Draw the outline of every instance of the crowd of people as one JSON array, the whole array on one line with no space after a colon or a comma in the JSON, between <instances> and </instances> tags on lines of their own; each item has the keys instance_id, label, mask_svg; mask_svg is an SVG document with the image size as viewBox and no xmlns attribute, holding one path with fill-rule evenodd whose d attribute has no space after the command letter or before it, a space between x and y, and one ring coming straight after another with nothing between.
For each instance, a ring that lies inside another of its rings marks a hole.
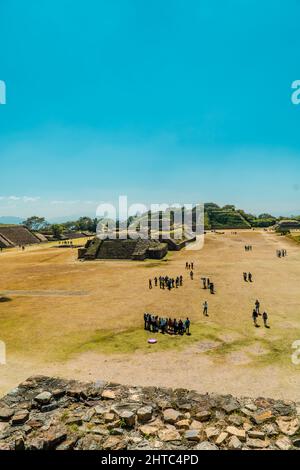
<instances>
[{"instance_id":1,"label":"crowd of people","mask_svg":"<svg viewBox=\"0 0 300 470\"><path fill-rule=\"evenodd\" d=\"M280 250L276 250L276 254L278 258L279 256L279 258L287 256L287 250L285 249L278 249Z\"/></svg>"},{"instance_id":2,"label":"crowd of people","mask_svg":"<svg viewBox=\"0 0 300 470\"><path fill-rule=\"evenodd\" d=\"M181 335L185 334L190 335L190 321L188 317L183 321L180 318L179 320L166 317L161 317L145 312L144 315L144 329L150 331L154 333L160 332L163 334L172 334L176 335L177 334Z\"/></svg>"},{"instance_id":3,"label":"crowd of people","mask_svg":"<svg viewBox=\"0 0 300 470\"><path fill-rule=\"evenodd\" d=\"M144 329L153 332L157 332L182 335L185 333L190 335L190 321L188 317L185 321L163 317L155 316L146 312L144 315ZM149 289L159 286L162 289L170 289L177 288L183 285L183 276L181 275L175 278L167 276L160 276L153 279L149 279ZM266 311L260 312L260 304L259 300L255 300L255 305L252 311L252 318L255 327L260 327L258 319L261 315L265 329L270 327L268 324L268 315ZM203 289L209 289L211 294L215 294L215 286L209 277L201 277L201 280ZM194 275L194 262L187 262L185 264L185 269L189 271L189 276L193 281ZM243 281L253 283L253 276L251 272L243 272ZM208 317L208 303L206 299L202 304L203 310L203 316ZM278 257L283 257L288 255L285 249L275 251ZM252 245L245 245L245 251L252 251Z\"/></svg>"},{"instance_id":4,"label":"crowd of people","mask_svg":"<svg viewBox=\"0 0 300 470\"><path fill-rule=\"evenodd\" d=\"M266 311L264 311L261 315L260 310L260 303L257 299L255 302L255 306L252 312L252 317L255 327L259 327L260 326L258 323L258 317L261 316L262 316L263 321L264 325L266 328L270 328L268 324L268 315Z\"/></svg>"},{"instance_id":5,"label":"crowd of people","mask_svg":"<svg viewBox=\"0 0 300 470\"><path fill-rule=\"evenodd\" d=\"M157 276L153 279L150 278L149 281L148 286L149 284L149 289L152 289L154 284L154 287L157 287L159 285L160 289L166 289L170 290L174 288L177 288L183 285L183 276L181 275L174 278L173 276L172 278L168 276L161 276L157 277Z\"/></svg>"}]
</instances>

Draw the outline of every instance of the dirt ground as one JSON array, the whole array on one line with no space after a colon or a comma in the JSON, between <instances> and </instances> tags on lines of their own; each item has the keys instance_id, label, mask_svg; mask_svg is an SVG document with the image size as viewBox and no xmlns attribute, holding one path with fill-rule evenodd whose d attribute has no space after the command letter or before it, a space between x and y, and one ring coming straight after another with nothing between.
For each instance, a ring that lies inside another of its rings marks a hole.
<instances>
[{"instance_id":1,"label":"dirt ground","mask_svg":"<svg viewBox=\"0 0 300 470\"><path fill-rule=\"evenodd\" d=\"M85 380L104 379L129 384L194 388L202 392L231 393L237 395L264 395L281 398L299 399L300 379L300 366L291 363L292 343L300 338L300 246L288 239L269 232L248 230L232 234L230 230L223 233L207 233L203 250L174 252L164 261L103 261L81 262L76 259L76 250L43 245L28 248L23 252L17 249L0 253L0 295L7 298L7 302L0 302L0 339L6 343L6 365L0 365L0 395L7 391L29 376L35 374L49 374ZM178 337L156 334L157 344L149 346L147 339L153 335L143 330L143 311L165 316L191 319L191 336ZM184 275L184 286L170 291L155 288L148 290L148 278L166 274L170 276ZM259 316L260 328L254 328L251 315L256 297L260 300L262 310L268 311L271 329L265 329ZM216 295L202 289L201 276L207 276L215 283ZM190 280L185 267L185 261L194 261L194 281ZM252 271L254 283L244 283L242 276L243 271ZM282 259L276 257L276 248L287 248L288 256ZM202 305L205 299L209 305L209 318L202 317ZM253 252L244 252L245 244L253 244Z\"/></svg>"}]
</instances>

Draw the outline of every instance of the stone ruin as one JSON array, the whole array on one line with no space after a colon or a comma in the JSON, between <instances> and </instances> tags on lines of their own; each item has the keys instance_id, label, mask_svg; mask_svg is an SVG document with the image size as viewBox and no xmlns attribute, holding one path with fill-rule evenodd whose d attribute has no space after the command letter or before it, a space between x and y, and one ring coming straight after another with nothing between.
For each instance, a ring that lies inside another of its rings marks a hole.
<instances>
[{"instance_id":1,"label":"stone ruin","mask_svg":"<svg viewBox=\"0 0 300 470\"><path fill-rule=\"evenodd\" d=\"M175 239L167 239L162 238L159 240L145 240L140 238L136 239L106 239L102 240L97 237L87 242L84 248L78 248L78 258L84 260L107 259L120 259L143 260L147 258L154 259L161 259L165 257L168 251L178 251L184 248L189 243L194 242L197 238Z\"/></svg>"},{"instance_id":2,"label":"stone ruin","mask_svg":"<svg viewBox=\"0 0 300 470\"><path fill-rule=\"evenodd\" d=\"M12 248L16 246L28 245L35 244L48 241L42 234L32 232L24 226L12 225L0 225L0 248Z\"/></svg>"},{"instance_id":3,"label":"stone ruin","mask_svg":"<svg viewBox=\"0 0 300 470\"><path fill-rule=\"evenodd\" d=\"M230 395L202 394L187 389L172 389L153 387L132 387L101 381L86 383L50 377L36 376L26 380L0 400L0 450L191 450L296 450L300 448L300 402L262 398L236 398Z\"/></svg>"},{"instance_id":4,"label":"stone ruin","mask_svg":"<svg viewBox=\"0 0 300 470\"><path fill-rule=\"evenodd\" d=\"M156 259L161 259L168 253L168 244L153 240L146 240L138 239L134 240L130 239L109 239L101 240L96 237L94 239L87 242L85 248L80 248L78 251L78 258L86 260L105 259L120 259L143 260L147 258Z\"/></svg>"}]
</instances>

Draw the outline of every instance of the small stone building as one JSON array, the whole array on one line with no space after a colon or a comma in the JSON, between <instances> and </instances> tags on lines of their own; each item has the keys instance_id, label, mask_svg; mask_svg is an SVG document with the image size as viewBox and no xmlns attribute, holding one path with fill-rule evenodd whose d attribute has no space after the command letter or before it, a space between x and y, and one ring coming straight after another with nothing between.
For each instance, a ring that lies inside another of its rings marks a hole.
<instances>
[{"instance_id":1,"label":"small stone building","mask_svg":"<svg viewBox=\"0 0 300 470\"><path fill-rule=\"evenodd\" d=\"M42 235L31 232L28 228L20 225L0 225L0 248L11 248L16 246L36 244L47 240Z\"/></svg>"},{"instance_id":2,"label":"small stone building","mask_svg":"<svg viewBox=\"0 0 300 470\"><path fill-rule=\"evenodd\" d=\"M143 260L147 258L157 259L161 259L168 253L168 247L167 243L163 243L155 240L131 239L108 239L102 240L96 237L92 240L89 240L84 248L80 248L78 251L78 258L87 260L104 259L122 259Z\"/></svg>"}]
</instances>

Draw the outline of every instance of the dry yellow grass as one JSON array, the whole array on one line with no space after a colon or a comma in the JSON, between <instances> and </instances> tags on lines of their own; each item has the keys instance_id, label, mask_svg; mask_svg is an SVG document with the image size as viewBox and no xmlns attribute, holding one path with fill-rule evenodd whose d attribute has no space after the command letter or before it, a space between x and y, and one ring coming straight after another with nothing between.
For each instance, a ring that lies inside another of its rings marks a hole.
<instances>
[{"instance_id":1,"label":"dry yellow grass","mask_svg":"<svg viewBox=\"0 0 300 470\"><path fill-rule=\"evenodd\" d=\"M56 247L51 244L30 247L24 251L12 250L0 254L0 292L12 300L0 304L0 340L5 341L7 349L7 365L0 367L0 391L5 391L33 373L47 373L70 376L86 379L97 377L130 383L188 386L205 391L211 390L238 393L266 393L294 397L300 387L299 368L291 363L291 343L300 337L300 297L299 288L300 266L300 247L287 239L268 232L248 230L232 236L230 230L222 234L208 233L203 250L174 252L164 261L107 261L81 262L76 259L77 250ZM180 338L158 335L158 342L153 348L147 344L148 333L143 331L143 311L148 311L179 318L189 316L192 322L192 336ZM148 278L165 274L173 276L184 274L184 286L171 292L157 288L148 289ZM252 327L251 312L256 297L260 300L262 308L269 312L271 329ZM209 276L216 285L216 295L212 296L201 288L201 276ZM194 281L190 280L184 268L186 260L194 261L195 267ZM288 258L278 259L274 253L279 246L288 248ZM253 284L243 283L242 271L252 271L254 278ZM209 303L209 319L202 317L202 303L206 298ZM244 252L244 244L253 244L253 252Z\"/></svg>"}]
</instances>

